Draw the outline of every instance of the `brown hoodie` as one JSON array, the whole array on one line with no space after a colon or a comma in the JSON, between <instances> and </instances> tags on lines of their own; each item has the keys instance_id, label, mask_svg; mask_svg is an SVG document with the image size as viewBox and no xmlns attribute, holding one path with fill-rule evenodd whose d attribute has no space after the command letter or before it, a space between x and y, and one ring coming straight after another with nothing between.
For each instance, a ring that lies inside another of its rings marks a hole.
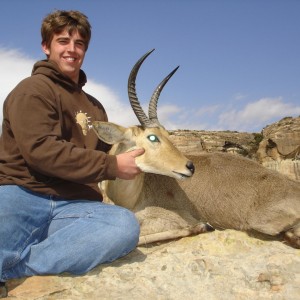
<instances>
[{"instance_id":1,"label":"brown hoodie","mask_svg":"<svg viewBox=\"0 0 300 300\"><path fill-rule=\"evenodd\" d=\"M83 91L82 87L86 82L86 75L81 71L78 85L60 72L58 67L55 63L47 61L39 61L33 67L32 76L21 81L8 96L4 103L2 134L0 140L0 185L9 185L13 184L25 187L35 192L51 195L64 199L78 199L101 200L102 197L97 186L98 182L107 179L115 179L116 173L116 157L104 153L109 150L109 146L100 141L94 132L89 127L92 121L107 121L107 115L102 105L94 98Z\"/></svg>"}]
</instances>

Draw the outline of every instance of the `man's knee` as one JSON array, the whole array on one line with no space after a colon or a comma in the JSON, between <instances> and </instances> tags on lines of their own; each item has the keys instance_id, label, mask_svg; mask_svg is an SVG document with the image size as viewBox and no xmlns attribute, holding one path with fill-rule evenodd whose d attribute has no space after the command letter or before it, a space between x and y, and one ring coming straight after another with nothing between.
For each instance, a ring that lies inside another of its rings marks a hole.
<instances>
[{"instance_id":1,"label":"man's knee","mask_svg":"<svg viewBox=\"0 0 300 300\"><path fill-rule=\"evenodd\" d=\"M138 243L140 230L139 222L132 212L124 208L116 206L111 206L106 209L106 207L98 212L96 211L89 217L94 220L90 220L90 229L86 236L82 231L80 238L78 237L76 245L76 249L78 249L84 245L88 245L88 249L84 249L85 254L89 253L88 255L84 255L85 258L89 257L86 262L81 258L81 265L88 265L88 268L81 268L85 272L96 265L103 263L108 263L126 255L135 249ZM107 211L105 217L103 215L103 211ZM88 262L91 258L92 263ZM82 239L84 241L78 242Z\"/></svg>"},{"instance_id":2,"label":"man's knee","mask_svg":"<svg viewBox=\"0 0 300 300\"><path fill-rule=\"evenodd\" d=\"M111 228L110 226L111 234L111 238L114 239L118 238L120 241L134 244L133 248L134 247L135 247L138 241L140 232L140 226L138 221L134 213L127 209L121 207L115 206L114 205L115 211L111 215L112 219L110 220Z\"/></svg>"},{"instance_id":3,"label":"man's knee","mask_svg":"<svg viewBox=\"0 0 300 300\"><path fill-rule=\"evenodd\" d=\"M123 227L122 225L123 234L127 236L127 238L131 239L137 243L139 238L140 230L140 226L138 221L134 213L126 209L124 209L122 217L123 218L122 222Z\"/></svg>"}]
</instances>

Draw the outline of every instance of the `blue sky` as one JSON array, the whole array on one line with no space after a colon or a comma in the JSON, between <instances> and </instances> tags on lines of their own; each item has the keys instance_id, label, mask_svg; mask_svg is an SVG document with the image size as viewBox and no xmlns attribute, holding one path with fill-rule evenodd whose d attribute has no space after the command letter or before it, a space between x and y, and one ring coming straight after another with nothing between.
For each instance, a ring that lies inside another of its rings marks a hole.
<instances>
[{"instance_id":1,"label":"blue sky","mask_svg":"<svg viewBox=\"0 0 300 300\"><path fill-rule=\"evenodd\" d=\"M142 66L137 81L137 89L140 100L145 107L156 85L174 68L179 65L181 66L162 92L158 106L158 115L161 122L168 129L234 130L238 131L259 132L265 126L286 116L300 116L300 1L296 0L142 0L42 0L2 0L1 4L0 19L1 32L0 43L0 105L12 88L23 78L29 76L34 62L44 57L40 47L40 27L42 19L54 9L79 10L87 15L92 25L92 39L83 67L90 81L84 89L98 98L106 107L110 120L124 126L137 124L137 120L131 111L127 96L127 79L131 68L138 58L152 48L156 49Z\"/></svg>"}]
</instances>

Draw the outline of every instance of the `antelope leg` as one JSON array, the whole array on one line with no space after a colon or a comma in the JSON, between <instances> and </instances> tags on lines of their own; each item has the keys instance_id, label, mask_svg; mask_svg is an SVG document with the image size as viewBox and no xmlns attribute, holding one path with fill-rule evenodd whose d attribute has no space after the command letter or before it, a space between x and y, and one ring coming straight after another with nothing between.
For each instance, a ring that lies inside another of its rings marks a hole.
<instances>
[{"instance_id":1,"label":"antelope leg","mask_svg":"<svg viewBox=\"0 0 300 300\"><path fill-rule=\"evenodd\" d=\"M215 230L209 225L204 223L202 223L197 224L197 225L181 229L171 230L163 232L156 233L150 234L144 236L140 236L138 244L138 246L150 244L156 242L164 241L169 240L185 237L202 233Z\"/></svg>"}]
</instances>

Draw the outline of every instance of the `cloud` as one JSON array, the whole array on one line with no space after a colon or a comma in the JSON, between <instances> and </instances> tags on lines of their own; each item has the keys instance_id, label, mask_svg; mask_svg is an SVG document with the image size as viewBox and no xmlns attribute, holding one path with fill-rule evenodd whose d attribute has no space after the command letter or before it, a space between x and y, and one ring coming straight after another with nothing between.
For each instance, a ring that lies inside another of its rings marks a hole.
<instances>
[{"instance_id":1,"label":"cloud","mask_svg":"<svg viewBox=\"0 0 300 300\"><path fill-rule=\"evenodd\" d=\"M237 101L239 101L244 99L248 96L242 93L237 93L234 95L234 99Z\"/></svg>"},{"instance_id":2,"label":"cloud","mask_svg":"<svg viewBox=\"0 0 300 300\"><path fill-rule=\"evenodd\" d=\"M114 122L123 126L128 126L137 124L138 122L129 104L130 103L124 103L120 101L118 96L113 92L113 90L108 87L98 83L90 79L84 87L84 91L92 95L102 103L107 112L110 122Z\"/></svg>"},{"instance_id":3,"label":"cloud","mask_svg":"<svg viewBox=\"0 0 300 300\"><path fill-rule=\"evenodd\" d=\"M34 60L27 57L17 50L12 50L8 49L0 48L0 77L1 87L0 91L1 111L2 112L2 106L3 102L11 90L23 79L30 76ZM1 123L2 121L2 113L1 114Z\"/></svg>"},{"instance_id":4,"label":"cloud","mask_svg":"<svg viewBox=\"0 0 300 300\"><path fill-rule=\"evenodd\" d=\"M235 109L223 112L219 117L219 126L223 127L229 130L237 130L241 131L245 130L249 131L250 128L253 131L260 130L269 123L276 121L284 117L289 116L294 116L300 114L300 106L296 106L292 104L284 102L282 98L278 97L279 98L263 98L251 103L246 104L246 106L239 110L235 110Z\"/></svg>"},{"instance_id":5,"label":"cloud","mask_svg":"<svg viewBox=\"0 0 300 300\"><path fill-rule=\"evenodd\" d=\"M203 107L197 110L196 113L197 116L201 117L201 116L209 114L210 115L214 114L220 107L220 105L213 105L209 106Z\"/></svg>"}]
</instances>

